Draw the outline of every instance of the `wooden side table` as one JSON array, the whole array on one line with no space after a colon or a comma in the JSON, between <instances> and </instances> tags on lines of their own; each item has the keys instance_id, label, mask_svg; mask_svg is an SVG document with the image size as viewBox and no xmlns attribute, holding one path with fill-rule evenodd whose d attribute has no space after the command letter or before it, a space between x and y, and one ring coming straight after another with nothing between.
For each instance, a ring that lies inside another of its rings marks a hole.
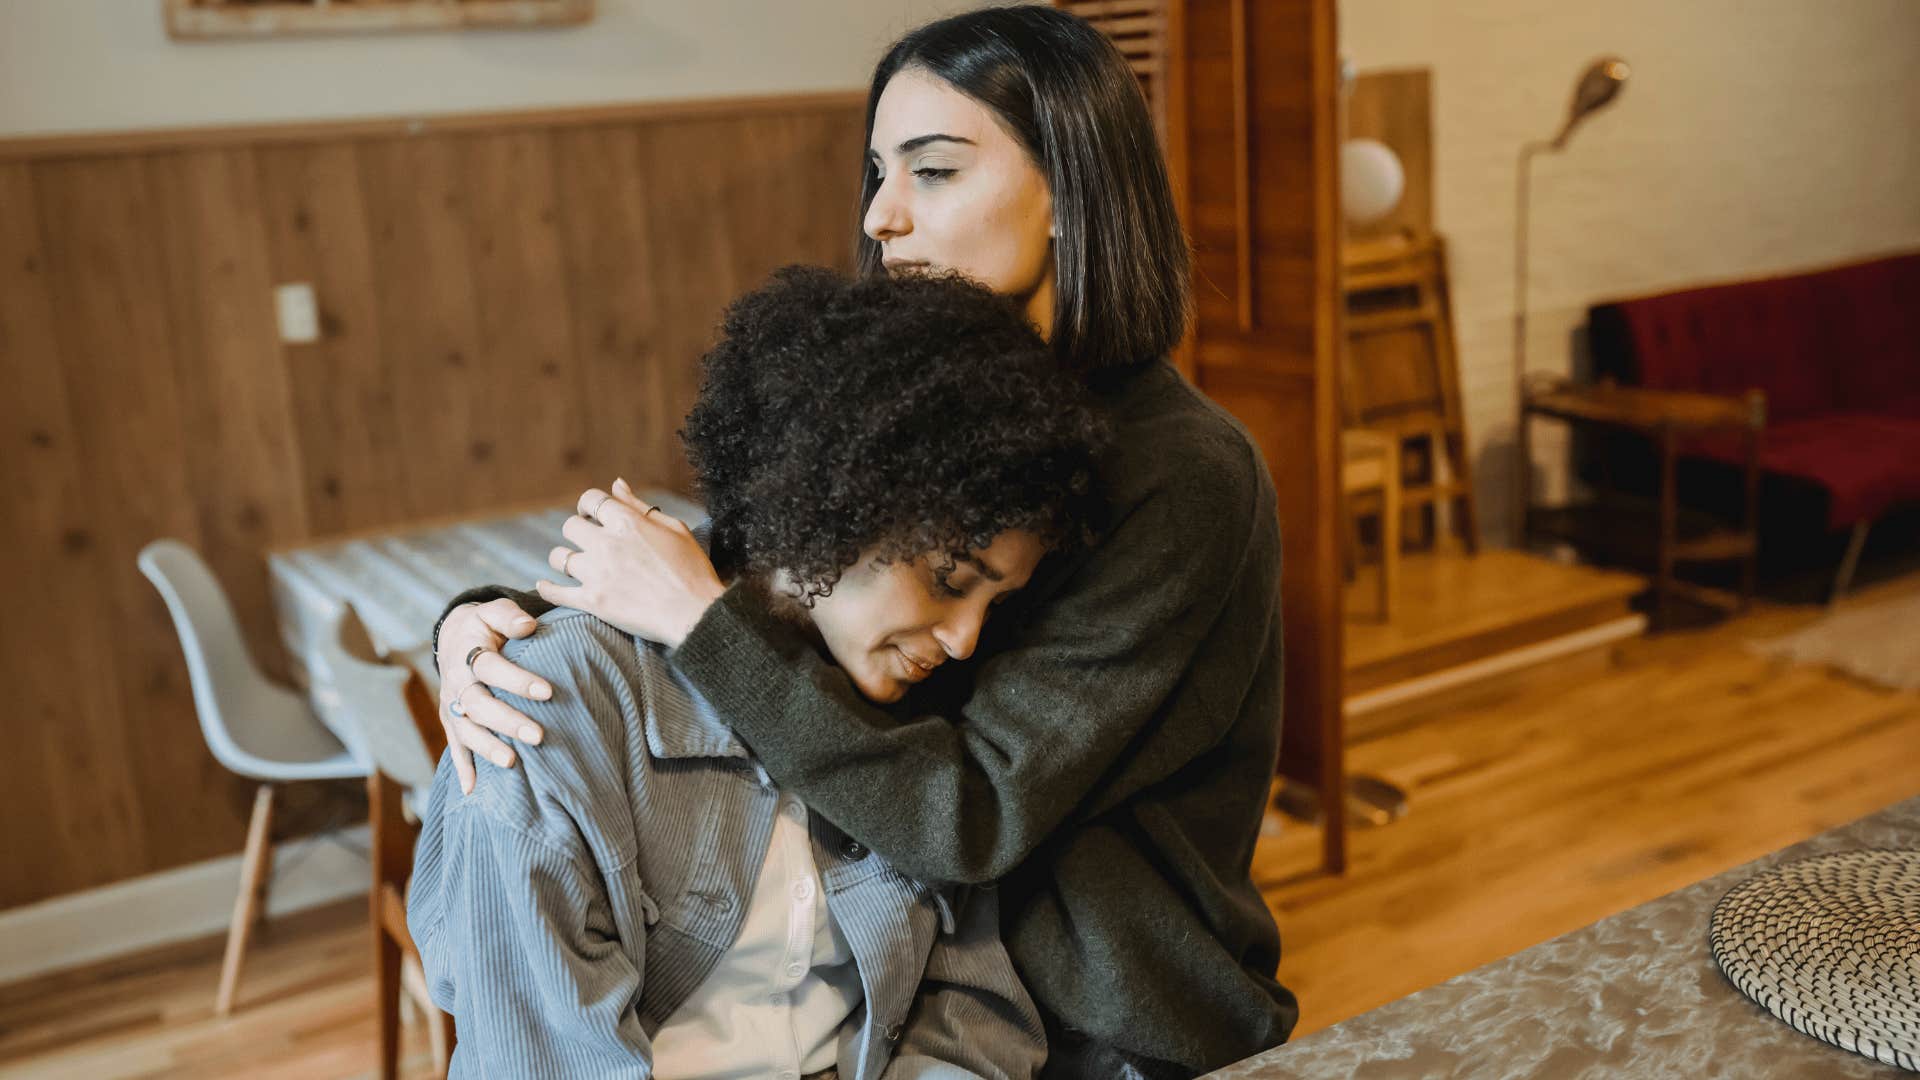
<instances>
[{"instance_id":1,"label":"wooden side table","mask_svg":"<svg viewBox=\"0 0 1920 1080\"><path fill-rule=\"evenodd\" d=\"M1669 625L1669 598L1678 594L1728 611L1744 611L1752 598L1757 563L1758 459L1760 437L1765 425L1765 394L1755 389L1742 398L1621 386L1610 381L1582 386L1562 383L1524 390L1518 452L1530 463L1530 421L1536 417L1635 432L1655 441L1661 462L1658 499L1648 500L1605 489L1588 501L1555 507L1534 507L1525 484L1519 495L1525 539L1563 540L1612 560L1654 567L1658 623ZM1736 430L1745 434L1743 521L1736 529L1709 515L1679 509L1674 478L1680 442L1688 435ZM1742 560L1741 585L1738 594L1678 580L1674 573L1677 563Z\"/></svg>"}]
</instances>

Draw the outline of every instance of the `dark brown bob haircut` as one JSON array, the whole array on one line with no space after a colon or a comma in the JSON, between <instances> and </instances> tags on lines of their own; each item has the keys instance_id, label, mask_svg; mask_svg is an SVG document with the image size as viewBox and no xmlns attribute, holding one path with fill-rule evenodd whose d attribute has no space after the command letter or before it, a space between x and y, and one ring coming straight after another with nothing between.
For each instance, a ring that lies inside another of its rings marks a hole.
<instances>
[{"instance_id":1,"label":"dark brown bob haircut","mask_svg":"<svg viewBox=\"0 0 1920 1080\"><path fill-rule=\"evenodd\" d=\"M1022 4L967 12L921 26L895 43L873 72L866 112L866 146L870 146L877 103L890 80L903 69L922 69L984 106L1028 153L1048 182L1058 236L1055 241L1056 295L1051 346L1065 368L1081 373L1150 361L1168 354L1186 332L1191 305L1189 244L1178 220L1165 165L1144 96L1126 61L1110 41L1085 20L1056 9ZM883 274L881 246L862 231L856 247L857 268L864 275ZM860 221L878 190L879 174L870 159L864 167Z\"/></svg>"}]
</instances>

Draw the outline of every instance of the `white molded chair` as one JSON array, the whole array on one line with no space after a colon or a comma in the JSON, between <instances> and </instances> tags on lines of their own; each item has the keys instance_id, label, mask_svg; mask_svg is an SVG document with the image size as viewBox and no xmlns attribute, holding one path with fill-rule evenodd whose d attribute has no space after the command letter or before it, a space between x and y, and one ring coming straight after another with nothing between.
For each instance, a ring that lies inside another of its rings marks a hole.
<instances>
[{"instance_id":1,"label":"white molded chair","mask_svg":"<svg viewBox=\"0 0 1920 1080\"><path fill-rule=\"evenodd\" d=\"M198 719L210 751L225 768L260 783L253 806L243 862L241 886L230 927L215 1011L223 1017L231 1012L243 959L255 924L263 913L272 860L271 830L275 784L293 781L365 777L369 769L322 724L300 694L269 679L255 664L227 596L209 567L191 547L175 539L160 539L149 544L138 554L138 566L164 598L185 654Z\"/></svg>"}]
</instances>

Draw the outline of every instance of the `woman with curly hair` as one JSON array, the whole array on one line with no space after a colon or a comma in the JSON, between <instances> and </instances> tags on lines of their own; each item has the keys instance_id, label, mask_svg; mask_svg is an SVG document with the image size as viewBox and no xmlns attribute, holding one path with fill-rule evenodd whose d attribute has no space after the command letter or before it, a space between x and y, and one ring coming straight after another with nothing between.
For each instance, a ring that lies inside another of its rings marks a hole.
<instances>
[{"instance_id":1,"label":"woman with curly hair","mask_svg":"<svg viewBox=\"0 0 1920 1080\"><path fill-rule=\"evenodd\" d=\"M778 786L727 726L727 717L675 673L664 651L576 608L555 608L506 649L508 661L546 672L552 695L522 705L548 732L515 769L483 768L469 793L446 758L434 780L409 892L409 919L436 1003L455 1016L460 1035L453 1075L718 1078L722 1077L1033 1076L1044 1057L1044 1029L1000 942L995 893L910 880ZM948 659L969 654L990 610L1025 586L1044 553L1083 545L1098 511L1092 470L1103 426L1016 308L977 285L932 278L846 282L830 271L793 267L731 307L682 436L709 507L713 566L875 705L895 702Z\"/></svg>"},{"instance_id":2,"label":"woman with curly hair","mask_svg":"<svg viewBox=\"0 0 1920 1080\"><path fill-rule=\"evenodd\" d=\"M457 597L440 634L442 693L455 767L469 772L468 750L507 764L541 729L489 688L537 695L548 672L511 663L494 650L527 630L548 601L580 607L668 649L673 670L720 711L773 777L846 833L920 880L977 883L997 881L1006 947L1048 1024L1050 1075L1186 1077L1284 1042L1298 1015L1294 997L1276 979L1280 935L1249 873L1279 746L1281 710L1280 542L1272 480L1245 429L1184 381L1166 359L1188 320L1190 261L1146 106L1123 57L1089 24L1057 10L1027 5L966 12L911 31L881 59L870 85L858 266L872 276L955 270L1016 301L1048 340L1060 369L1078 374L1116 429L1100 467L1113 523L1095 546L1047 560L1012 618L998 619L970 665L948 665L909 695L905 718L876 706L818 658L757 592L720 580L698 546L621 488L582 496L581 511L619 529L569 528L573 586L542 584L539 597L490 587ZM846 502L831 486L809 510L828 517ZM864 422L858 398L839 422Z\"/></svg>"}]
</instances>

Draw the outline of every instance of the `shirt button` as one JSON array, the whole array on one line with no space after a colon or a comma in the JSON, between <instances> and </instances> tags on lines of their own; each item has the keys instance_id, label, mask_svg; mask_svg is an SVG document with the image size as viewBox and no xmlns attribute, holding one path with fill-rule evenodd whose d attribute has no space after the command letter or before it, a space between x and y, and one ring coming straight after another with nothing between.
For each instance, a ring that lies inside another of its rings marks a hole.
<instances>
[{"instance_id":1,"label":"shirt button","mask_svg":"<svg viewBox=\"0 0 1920 1080\"><path fill-rule=\"evenodd\" d=\"M777 992L769 995L769 1003L775 1006L781 1006L786 1004L787 996L785 993Z\"/></svg>"},{"instance_id":2,"label":"shirt button","mask_svg":"<svg viewBox=\"0 0 1920 1080\"><path fill-rule=\"evenodd\" d=\"M889 1026L886 1030L885 1035L886 1040L890 1043L897 1043L901 1038L903 1033L903 1029L901 1025L897 1023Z\"/></svg>"},{"instance_id":3,"label":"shirt button","mask_svg":"<svg viewBox=\"0 0 1920 1080\"><path fill-rule=\"evenodd\" d=\"M779 1080L797 1080L797 1074L790 1070L783 1070L777 1074Z\"/></svg>"},{"instance_id":4,"label":"shirt button","mask_svg":"<svg viewBox=\"0 0 1920 1080\"><path fill-rule=\"evenodd\" d=\"M797 979L803 977L807 970L804 964L798 963L792 963L785 969L788 976Z\"/></svg>"},{"instance_id":5,"label":"shirt button","mask_svg":"<svg viewBox=\"0 0 1920 1080\"><path fill-rule=\"evenodd\" d=\"M804 823L807 819L807 811L804 805L797 803L790 803L787 809L787 813L790 818L795 821Z\"/></svg>"},{"instance_id":6,"label":"shirt button","mask_svg":"<svg viewBox=\"0 0 1920 1080\"><path fill-rule=\"evenodd\" d=\"M803 901L810 899L813 894L813 886L811 881L803 879L794 883L792 889L792 894L796 900Z\"/></svg>"},{"instance_id":7,"label":"shirt button","mask_svg":"<svg viewBox=\"0 0 1920 1080\"><path fill-rule=\"evenodd\" d=\"M859 860L864 858L869 850L855 840L847 839L841 844L840 852L843 857L849 860Z\"/></svg>"}]
</instances>

